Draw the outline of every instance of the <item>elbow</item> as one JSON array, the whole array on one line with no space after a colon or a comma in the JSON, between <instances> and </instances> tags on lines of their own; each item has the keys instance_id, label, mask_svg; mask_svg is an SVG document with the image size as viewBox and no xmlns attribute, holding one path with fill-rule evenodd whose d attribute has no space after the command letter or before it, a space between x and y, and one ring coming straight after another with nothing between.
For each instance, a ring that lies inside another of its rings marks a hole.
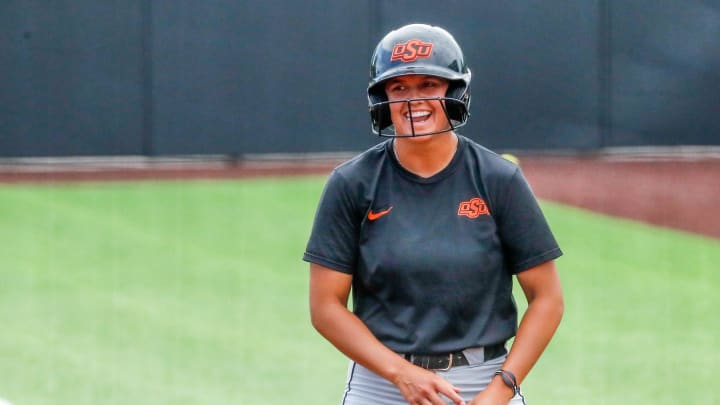
<instances>
[{"instance_id":1,"label":"elbow","mask_svg":"<svg viewBox=\"0 0 720 405\"><path fill-rule=\"evenodd\" d=\"M559 319L562 319L563 315L564 315L565 307L564 301L561 296L557 305L556 304L556 308L557 314Z\"/></svg>"},{"instance_id":2,"label":"elbow","mask_svg":"<svg viewBox=\"0 0 720 405\"><path fill-rule=\"evenodd\" d=\"M321 327L323 318L321 308L311 300L310 305L310 309L309 307L311 325L317 330Z\"/></svg>"},{"instance_id":3,"label":"elbow","mask_svg":"<svg viewBox=\"0 0 720 405\"><path fill-rule=\"evenodd\" d=\"M324 323L323 321L323 317L317 309L313 309L311 305L310 314L310 318L311 324L316 330L320 331Z\"/></svg>"},{"instance_id":4,"label":"elbow","mask_svg":"<svg viewBox=\"0 0 720 405\"><path fill-rule=\"evenodd\" d=\"M553 313L558 320L558 323L562 319L565 309L565 305L563 295L559 292L554 298L551 305L551 309Z\"/></svg>"},{"instance_id":5,"label":"elbow","mask_svg":"<svg viewBox=\"0 0 720 405\"><path fill-rule=\"evenodd\" d=\"M322 334L327 330L328 326L333 324L332 317L333 319L332 313L333 311L332 304L327 304L315 303L311 302L310 309L310 319L312 327Z\"/></svg>"},{"instance_id":6,"label":"elbow","mask_svg":"<svg viewBox=\"0 0 720 405\"><path fill-rule=\"evenodd\" d=\"M539 311L543 312L548 319L552 319L558 322L562 319L565 308L564 300L561 293L554 293L552 294L546 294L536 298L528 302L529 307L537 307Z\"/></svg>"}]
</instances>

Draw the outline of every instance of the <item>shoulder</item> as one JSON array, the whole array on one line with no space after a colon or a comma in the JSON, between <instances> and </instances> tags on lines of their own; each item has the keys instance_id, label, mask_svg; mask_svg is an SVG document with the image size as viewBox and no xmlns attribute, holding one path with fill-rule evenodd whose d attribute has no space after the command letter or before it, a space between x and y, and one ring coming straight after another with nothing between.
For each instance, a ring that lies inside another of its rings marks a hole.
<instances>
[{"instance_id":1,"label":"shoulder","mask_svg":"<svg viewBox=\"0 0 720 405\"><path fill-rule=\"evenodd\" d=\"M391 140L387 140L372 147L335 167L332 174L333 177L339 177L347 181L361 181L366 178L373 175L376 171L379 165L385 161L388 149L388 144Z\"/></svg>"},{"instance_id":2,"label":"shoulder","mask_svg":"<svg viewBox=\"0 0 720 405\"><path fill-rule=\"evenodd\" d=\"M362 207L364 203L368 198L377 183L383 167L387 165L388 160L387 155L387 144L389 140L376 145L348 160L336 166L330 174L325 186L324 194L324 198L340 199L350 205Z\"/></svg>"},{"instance_id":3,"label":"shoulder","mask_svg":"<svg viewBox=\"0 0 720 405\"><path fill-rule=\"evenodd\" d=\"M477 166L485 178L496 178L509 180L520 172L520 168L517 164L506 159L496 152L491 150L486 147L481 145L473 140L460 135L461 140L466 144L465 152L468 156Z\"/></svg>"}]
</instances>

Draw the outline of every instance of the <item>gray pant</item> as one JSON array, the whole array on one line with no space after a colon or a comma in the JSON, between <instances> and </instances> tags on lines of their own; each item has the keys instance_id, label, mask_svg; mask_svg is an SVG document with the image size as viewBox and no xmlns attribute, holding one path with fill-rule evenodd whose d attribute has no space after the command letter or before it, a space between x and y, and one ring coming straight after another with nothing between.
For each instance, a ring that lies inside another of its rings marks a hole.
<instances>
[{"instance_id":1,"label":"gray pant","mask_svg":"<svg viewBox=\"0 0 720 405\"><path fill-rule=\"evenodd\" d=\"M399 390L395 385L360 365L351 361L349 366L347 382L341 403L343 405L408 405ZM454 367L447 371L435 371L438 375L444 378L461 390L460 395L468 403L490 383L496 371L501 368L506 356L502 356L485 362L481 348L464 350L464 354L468 358L470 365ZM516 395L508 404L513 405L520 405L524 403L520 396ZM453 403L446 399L449 404Z\"/></svg>"}]
</instances>

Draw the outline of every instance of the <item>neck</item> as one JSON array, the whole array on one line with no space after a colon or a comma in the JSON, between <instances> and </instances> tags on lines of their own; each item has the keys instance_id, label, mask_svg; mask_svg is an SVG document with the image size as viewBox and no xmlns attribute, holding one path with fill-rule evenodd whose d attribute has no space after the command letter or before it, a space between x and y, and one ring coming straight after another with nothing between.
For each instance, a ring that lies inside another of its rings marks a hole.
<instances>
[{"instance_id":1,"label":"neck","mask_svg":"<svg viewBox=\"0 0 720 405\"><path fill-rule=\"evenodd\" d=\"M452 160L455 154L457 148L458 140L457 136L453 132L449 132L441 134L415 138L394 138L393 145L397 159L404 168L413 173L422 177L430 177L444 169Z\"/></svg>"}]
</instances>

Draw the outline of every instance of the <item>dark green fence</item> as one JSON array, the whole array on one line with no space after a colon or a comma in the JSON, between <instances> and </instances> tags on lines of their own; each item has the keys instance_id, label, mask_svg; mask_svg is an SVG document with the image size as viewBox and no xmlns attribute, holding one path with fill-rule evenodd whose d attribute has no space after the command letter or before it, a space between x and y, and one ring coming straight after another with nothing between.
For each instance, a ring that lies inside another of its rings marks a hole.
<instances>
[{"instance_id":1,"label":"dark green fence","mask_svg":"<svg viewBox=\"0 0 720 405\"><path fill-rule=\"evenodd\" d=\"M473 73L471 120L462 133L496 149L590 150L612 146L659 145L719 145L720 136L720 0L606 0L571 2L557 0L483 1L376 0L354 1L175 0L171 1L134 0L114 1L65 0L49 2L6 0L0 2L0 158L20 156L242 154L358 151L378 141L370 132L365 91L371 49L387 30L415 21L443 26L453 33L464 49Z\"/></svg>"}]
</instances>

